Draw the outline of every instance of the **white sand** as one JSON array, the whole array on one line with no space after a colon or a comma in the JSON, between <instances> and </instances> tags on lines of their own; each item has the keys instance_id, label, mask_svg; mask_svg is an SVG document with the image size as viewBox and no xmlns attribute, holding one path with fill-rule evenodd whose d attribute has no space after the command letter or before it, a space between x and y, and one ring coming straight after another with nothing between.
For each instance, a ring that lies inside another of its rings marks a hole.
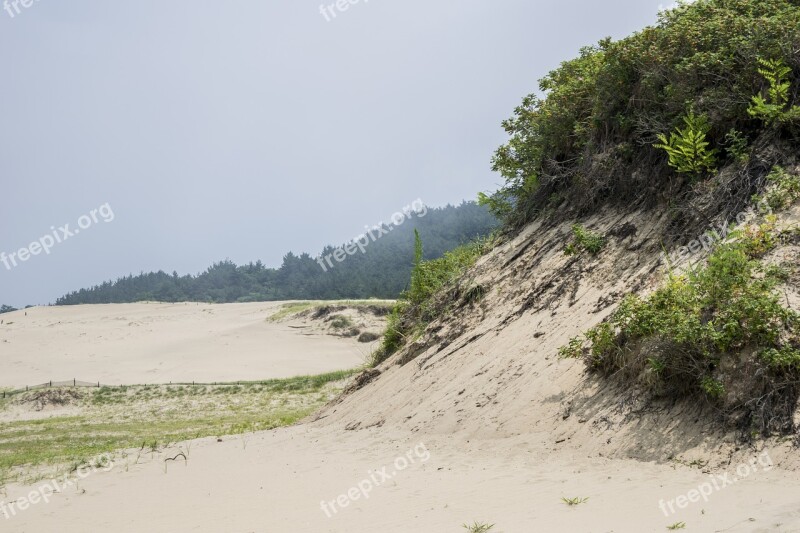
<instances>
[{"instance_id":1,"label":"white sand","mask_svg":"<svg viewBox=\"0 0 800 533\"><path fill-rule=\"evenodd\" d=\"M658 501L678 498L710 478L690 467L650 464L629 460L590 459L575 453L544 454L542 444L518 439L497 441L374 430L366 432L331 431L301 427L227 439L221 444L210 438L192 444L187 465L170 463L165 474L162 453L126 470L122 461L109 473L95 472L75 486L6 520L0 513L0 530L19 532L225 532L458 533L466 520L497 523L491 533L639 533L667 531L666 526L685 520L689 532L800 532L800 510L797 505L800 483L797 477L777 469L755 473L742 482L723 488L675 515L664 516ZM321 501L331 501L371 477L370 471L383 469L393 477L369 490L369 499L360 497L329 516L321 509ZM430 456L412 454L416 461L403 470L395 470L395 461L422 442ZM561 502L561 497L589 497L588 503L571 508ZM12 500L31 490L12 486L8 494Z\"/></svg>"},{"instance_id":2,"label":"white sand","mask_svg":"<svg viewBox=\"0 0 800 533\"><path fill-rule=\"evenodd\" d=\"M4 323L0 328L0 387L16 387L74 379L111 385L180 382L213 382L291 377L352 368L361 365L370 351L370 346L324 334L304 334L304 330L292 328L290 323L272 323L265 320L280 308L281 303L226 304L222 305L141 303L137 304L39 307L0 316Z\"/></svg>"}]
</instances>

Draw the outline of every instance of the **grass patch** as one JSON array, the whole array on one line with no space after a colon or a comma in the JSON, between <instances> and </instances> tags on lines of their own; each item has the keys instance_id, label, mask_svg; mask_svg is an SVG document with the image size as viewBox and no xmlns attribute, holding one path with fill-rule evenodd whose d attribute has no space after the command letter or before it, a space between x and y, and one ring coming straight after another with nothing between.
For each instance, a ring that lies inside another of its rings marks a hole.
<instances>
[{"instance_id":1,"label":"grass patch","mask_svg":"<svg viewBox=\"0 0 800 533\"><path fill-rule=\"evenodd\" d=\"M355 374L357 369L318 375L254 382L244 382L213 385L162 385L103 387L96 389L68 389L80 391L73 404L78 414L40 419L14 421L0 425L0 484L20 480L34 480L46 470L68 470L104 453L112 453L123 449L140 448L154 452L179 441L212 436L235 435L290 425L307 416L333 398L341 389L339 382ZM0 403L0 410L24 406L32 393L23 393Z\"/></svg>"},{"instance_id":2,"label":"grass patch","mask_svg":"<svg viewBox=\"0 0 800 533\"><path fill-rule=\"evenodd\" d=\"M279 311L270 316L267 320L275 322L309 309L322 305L322 302L294 302L288 303L282 305Z\"/></svg>"}]
</instances>

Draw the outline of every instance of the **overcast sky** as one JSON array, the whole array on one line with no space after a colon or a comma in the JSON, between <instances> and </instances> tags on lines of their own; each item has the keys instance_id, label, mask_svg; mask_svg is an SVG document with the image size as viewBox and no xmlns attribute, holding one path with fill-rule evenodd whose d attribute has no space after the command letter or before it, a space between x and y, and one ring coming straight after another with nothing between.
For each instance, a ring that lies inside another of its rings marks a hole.
<instances>
[{"instance_id":1,"label":"overcast sky","mask_svg":"<svg viewBox=\"0 0 800 533\"><path fill-rule=\"evenodd\" d=\"M0 14L0 70L3 82L0 103L0 252L10 254L55 231L66 224L73 233L81 217L107 203L112 211L95 212L96 223L9 270L0 261L0 304L48 304L64 293L132 273L155 270L193 274L226 257L238 263L259 260L277 267L286 251L317 253L325 244L342 244L419 197L431 207L475 198L477 191L495 189L501 179L490 171L491 154L505 139L500 124L543 75L586 45L608 36L620 38L656 21L659 3L639 0L576 1L488 0L363 0L343 11L321 13L319 0L156 1L36 0L27 8L10 0Z\"/></svg>"}]
</instances>

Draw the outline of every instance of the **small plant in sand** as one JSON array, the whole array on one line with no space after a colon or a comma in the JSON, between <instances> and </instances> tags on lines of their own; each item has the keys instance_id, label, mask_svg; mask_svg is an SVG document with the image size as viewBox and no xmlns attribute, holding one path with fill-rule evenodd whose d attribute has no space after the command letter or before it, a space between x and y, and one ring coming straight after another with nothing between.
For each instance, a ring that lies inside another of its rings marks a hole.
<instances>
[{"instance_id":1,"label":"small plant in sand","mask_svg":"<svg viewBox=\"0 0 800 533\"><path fill-rule=\"evenodd\" d=\"M583 498L579 497L572 498L562 497L562 502L569 506L575 506L586 503L590 500L588 497Z\"/></svg>"},{"instance_id":2,"label":"small plant in sand","mask_svg":"<svg viewBox=\"0 0 800 533\"><path fill-rule=\"evenodd\" d=\"M769 185L768 190L764 193L763 197L756 197L755 200L758 201L763 199L773 211L780 211L790 206L800 198L800 176L787 172L783 167L775 166L767 176L767 181Z\"/></svg>"},{"instance_id":3,"label":"small plant in sand","mask_svg":"<svg viewBox=\"0 0 800 533\"><path fill-rule=\"evenodd\" d=\"M478 284L469 288L464 294L463 301L469 304L474 304L480 302L485 296L488 290L482 285Z\"/></svg>"},{"instance_id":4,"label":"small plant in sand","mask_svg":"<svg viewBox=\"0 0 800 533\"><path fill-rule=\"evenodd\" d=\"M462 527L470 533L485 533L489 531L494 528L494 524L490 524L481 522L475 522L471 525L465 523Z\"/></svg>"},{"instance_id":5,"label":"small plant in sand","mask_svg":"<svg viewBox=\"0 0 800 533\"><path fill-rule=\"evenodd\" d=\"M685 522L677 522L667 527L668 530L677 530L683 529L687 528Z\"/></svg>"},{"instance_id":6,"label":"small plant in sand","mask_svg":"<svg viewBox=\"0 0 800 533\"><path fill-rule=\"evenodd\" d=\"M579 253L585 251L592 255L596 255L605 246L605 238L588 230L579 224L572 225L572 231L574 238L572 242L565 247L565 255L571 256Z\"/></svg>"}]
</instances>

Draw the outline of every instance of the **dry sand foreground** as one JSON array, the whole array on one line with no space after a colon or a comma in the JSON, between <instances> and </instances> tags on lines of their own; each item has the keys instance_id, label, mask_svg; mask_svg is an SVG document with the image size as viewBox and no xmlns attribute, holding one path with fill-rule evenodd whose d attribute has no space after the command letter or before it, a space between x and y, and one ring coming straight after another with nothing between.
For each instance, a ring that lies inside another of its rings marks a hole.
<instances>
[{"instance_id":1,"label":"dry sand foreground","mask_svg":"<svg viewBox=\"0 0 800 533\"><path fill-rule=\"evenodd\" d=\"M111 385L179 382L213 382L291 377L347 369L361 365L370 348L353 340L318 334L308 335L286 323L270 323L266 319L280 309L282 303L228 304L224 305L141 303L137 304L39 307L2 315L3 324L0 329L0 387L18 387L54 381L77 380Z\"/></svg>"},{"instance_id":2,"label":"dry sand foreground","mask_svg":"<svg viewBox=\"0 0 800 533\"><path fill-rule=\"evenodd\" d=\"M689 523L688 532L800 532L800 513L796 497L800 488L797 477L776 469L756 473L711 495L708 502L692 504L677 516L665 517L657 505L660 499L676 498L708 480L709 476L689 467L596 458L570 453L547 454L547 443L516 440L461 440L451 436L422 435L377 429L355 432L301 426L216 442L213 438L193 443L187 465L171 463L165 474L162 454L126 471L120 463L111 472L90 474L77 488L71 488L5 521L0 514L0 530L19 532L282 532L331 532L442 533L464 531L460 525L467 520L491 521L497 524L492 533L576 532L580 533L607 532L629 533L661 532L679 520ZM321 500L331 501L372 477L382 482L368 490L369 499L360 498L328 517L320 505ZM396 471L395 461L416 447L413 464ZM560 501L561 496L590 498L588 503L571 508ZM12 486L8 492L12 500L30 490ZM369 473L384 469L391 479Z\"/></svg>"}]
</instances>

